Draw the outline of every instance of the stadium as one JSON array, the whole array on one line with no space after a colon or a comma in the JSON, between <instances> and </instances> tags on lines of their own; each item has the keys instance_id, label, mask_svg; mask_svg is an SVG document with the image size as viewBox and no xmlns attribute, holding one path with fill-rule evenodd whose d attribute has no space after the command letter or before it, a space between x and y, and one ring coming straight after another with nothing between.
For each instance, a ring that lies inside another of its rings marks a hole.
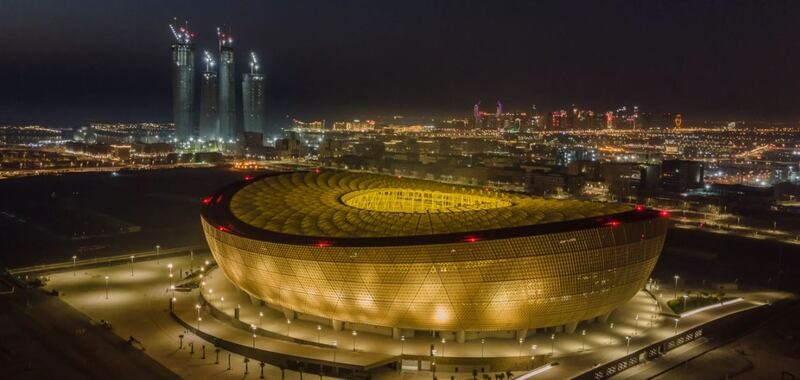
<instances>
[{"instance_id":1,"label":"stadium","mask_svg":"<svg viewBox=\"0 0 800 380\"><path fill-rule=\"evenodd\" d=\"M668 223L665 212L619 204L549 199L393 176L326 170L278 173L233 183L203 200L201 221L210 249L226 278L253 298L285 312L288 318L299 316L329 323L336 329L372 329L396 336L413 336L415 331L451 331L462 341L475 333L508 332L525 336L529 329L555 327L571 333L579 322L604 318L643 288L662 250Z\"/></svg>"}]
</instances>

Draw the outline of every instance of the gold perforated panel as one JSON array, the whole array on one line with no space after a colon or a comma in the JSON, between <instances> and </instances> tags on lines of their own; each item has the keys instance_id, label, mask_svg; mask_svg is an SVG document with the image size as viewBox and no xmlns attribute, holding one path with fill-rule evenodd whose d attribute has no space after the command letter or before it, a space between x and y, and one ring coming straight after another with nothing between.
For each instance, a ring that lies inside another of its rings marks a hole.
<instances>
[{"instance_id":1,"label":"gold perforated panel","mask_svg":"<svg viewBox=\"0 0 800 380\"><path fill-rule=\"evenodd\" d=\"M606 313L626 302L643 287L661 252L667 228L667 219L658 218L614 226L533 236L463 243L382 247L324 247L284 244L252 240L221 231L202 220L208 243L217 262L229 280L249 293L269 303L308 314L344 321L403 328L434 330L504 330L553 326L592 318Z\"/></svg>"}]
</instances>

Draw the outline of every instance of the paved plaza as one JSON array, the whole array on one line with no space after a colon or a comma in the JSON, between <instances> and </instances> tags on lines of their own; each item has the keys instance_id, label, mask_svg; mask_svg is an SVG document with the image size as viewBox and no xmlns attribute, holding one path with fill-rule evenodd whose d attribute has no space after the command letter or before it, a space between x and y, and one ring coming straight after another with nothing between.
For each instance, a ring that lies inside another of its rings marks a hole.
<instances>
[{"instance_id":1,"label":"paved plaza","mask_svg":"<svg viewBox=\"0 0 800 380\"><path fill-rule=\"evenodd\" d=\"M229 283L218 268L205 272L204 294L211 306L233 317L235 307L240 306L240 321L258 326L255 340L251 330L212 317L205 308L198 311L198 290L183 292L170 290L170 285L180 284L179 273L197 269L211 258L206 254L137 262L63 272L51 275L46 288L61 291L63 300L96 321L106 320L113 326L112 331L126 340L133 336L151 357L183 378L243 378L245 364L243 356L231 354L231 370L227 369L228 351L220 352L220 364L215 364L214 347L183 328L169 313L169 300L174 296L175 313L181 319L194 325L198 323L201 331L240 345L314 359L365 366L390 360L400 355L429 356L430 345L435 345L438 356L475 358L488 357L530 357L534 355L551 355L559 365L532 378L539 379L560 379L575 376L599 364L624 356L628 352L671 336L676 332L674 319L660 314L658 305L648 293L641 291L623 307L614 312L606 323L581 323L573 334L547 332L529 335L522 343L513 339L490 338L469 340L462 344L423 334L403 341L362 330L353 335L352 330L335 331L330 325L294 318L289 324L283 313L256 303ZM719 317L775 301L786 294L765 292L743 294L743 301L697 313L679 320L677 331L685 330ZM375 376L379 378L431 378L428 371L378 371ZM471 367L464 365L456 375L452 366L439 366L438 378L471 378ZM264 370L266 378L281 378L279 368L267 365ZM249 376L258 377L259 363L252 361L248 364ZM286 371L286 378L300 378L299 372ZM172 264L172 278L167 264ZM626 336L632 337L628 348ZM503 368L486 369L503 372ZM202 358L203 345L207 356ZM184 336L181 350L180 335Z\"/></svg>"}]
</instances>

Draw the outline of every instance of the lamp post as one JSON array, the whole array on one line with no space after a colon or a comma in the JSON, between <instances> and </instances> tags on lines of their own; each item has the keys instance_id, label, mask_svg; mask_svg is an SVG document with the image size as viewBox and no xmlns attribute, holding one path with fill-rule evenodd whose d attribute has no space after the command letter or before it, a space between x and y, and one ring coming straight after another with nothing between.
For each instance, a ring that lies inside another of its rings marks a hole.
<instances>
[{"instance_id":1,"label":"lamp post","mask_svg":"<svg viewBox=\"0 0 800 380\"><path fill-rule=\"evenodd\" d=\"M286 321L287 325L287 337L288 337L292 336L290 335L291 329L290 331L291 324L291 320L287 319Z\"/></svg>"},{"instance_id":2,"label":"lamp post","mask_svg":"<svg viewBox=\"0 0 800 380\"><path fill-rule=\"evenodd\" d=\"M581 339L582 347L581 351L585 351L585 341L586 331L584 328L581 333Z\"/></svg>"},{"instance_id":3,"label":"lamp post","mask_svg":"<svg viewBox=\"0 0 800 380\"><path fill-rule=\"evenodd\" d=\"M157 245L155 246L157 259L157 264L160 264L160 245Z\"/></svg>"},{"instance_id":4,"label":"lamp post","mask_svg":"<svg viewBox=\"0 0 800 380\"><path fill-rule=\"evenodd\" d=\"M485 339L482 338L481 341L481 355L482 359L484 357L484 353Z\"/></svg>"},{"instance_id":5,"label":"lamp post","mask_svg":"<svg viewBox=\"0 0 800 380\"><path fill-rule=\"evenodd\" d=\"M200 323L201 319L200 314L201 306L198 304L195 305L195 306L197 313L197 329L199 332L200 328Z\"/></svg>"},{"instance_id":6,"label":"lamp post","mask_svg":"<svg viewBox=\"0 0 800 380\"><path fill-rule=\"evenodd\" d=\"M610 346L613 342L613 336L614 322L610 323L610 329L611 331L609 337L609 344Z\"/></svg>"},{"instance_id":7,"label":"lamp post","mask_svg":"<svg viewBox=\"0 0 800 380\"><path fill-rule=\"evenodd\" d=\"M688 295L684 294L683 297L683 310L684 314L686 312L687 304Z\"/></svg>"},{"instance_id":8,"label":"lamp post","mask_svg":"<svg viewBox=\"0 0 800 380\"><path fill-rule=\"evenodd\" d=\"M405 336L401 336L400 338L401 342L401 355L405 354L404 353L404 348Z\"/></svg>"},{"instance_id":9,"label":"lamp post","mask_svg":"<svg viewBox=\"0 0 800 380\"><path fill-rule=\"evenodd\" d=\"M260 311L259 314L259 328L262 328L262 322L263 316L263 312Z\"/></svg>"},{"instance_id":10,"label":"lamp post","mask_svg":"<svg viewBox=\"0 0 800 380\"><path fill-rule=\"evenodd\" d=\"M131 255L130 258L130 264L131 274L132 278L134 276L134 272L133 267L135 255Z\"/></svg>"},{"instance_id":11,"label":"lamp post","mask_svg":"<svg viewBox=\"0 0 800 380\"><path fill-rule=\"evenodd\" d=\"M630 344L631 338L630 336L626 336L625 338L627 341L626 351L626 355L630 354L629 353Z\"/></svg>"},{"instance_id":12,"label":"lamp post","mask_svg":"<svg viewBox=\"0 0 800 380\"><path fill-rule=\"evenodd\" d=\"M551 356L555 355L554 354L554 346L556 335L554 334L552 334L550 338L551 340Z\"/></svg>"},{"instance_id":13,"label":"lamp post","mask_svg":"<svg viewBox=\"0 0 800 380\"><path fill-rule=\"evenodd\" d=\"M333 347L334 347L332 351L333 351L333 363L336 364L336 353L338 345L338 341L334 340L332 343Z\"/></svg>"},{"instance_id":14,"label":"lamp post","mask_svg":"<svg viewBox=\"0 0 800 380\"><path fill-rule=\"evenodd\" d=\"M534 344L531 346L531 350L532 360L535 360L535 352L538 347L538 345Z\"/></svg>"},{"instance_id":15,"label":"lamp post","mask_svg":"<svg viewBox=\"0 0 800 380\"><path fill-rule=\"evenodd\" d=\"M518 351L518 356L522 357L522 351L521 353L522 347L522 345L524 341L523 337L518 339L519 347Z\"/></svg>"},{"instance_id":16,"label":"lamp post","mask_svg":"<svg viewBox=\"0 0 800 380\"><path fill-rule=\"evenodd\" d=\"M674 335L677 335L677 330L678 326L679 318L674 318L675 325L674 326Z\"/></svg>"},{"instance_id":17,"label":"lamp post","mask_svg":"<svg viewBox=\"0 0 800 380\"><path fill-rule=\"evenodd\" d=\"M174 264L170 263L167 265L169 272L170 285L172 285L173 284L172 279L173 279L173 275L172 271L173 265Z\"/></svg>"},{"instance_id":18,"label":"lamp post","mask_svg":"<svg viewBox=\"0 0 800 380\"><path fill-rule=\"evenodd\" d=\"M321 343L321 332L322 328L321 325L317 325L318 344Z\"/></svg>"},{"instance_id":19,"label":"lamp post","mask_svg":"<svg viewBox=\"0 0 800 380\"><path fill-rule=\"evenodd\" d=\"M253 332L252 336L253 340L253 347L255 350L256 346L256 329L257 327L255 325L251 324L251 328Z\"/></svg>"},{"instance_id":20,"label":"lamp post","mask_svg":"<svg viewBox=\"0 0 800 380\"><path fill-rule=\"evenodd\" d=\"M444 357L445 355L445 353L446 339L444 338L441 339L442 347L442 355L440 356Z\"/></svg>"},{"instance_id":21,"label":"lamp post","mask_svg":"<svg viewBox=\"0 0 800 380\"><path fill-rule=\"evenodd\" d=\"M353 345L352 350L355 351L356 351L356 345L357 331L353 330L352 332L353 340Z\"/></svg>"},{"instance_id":22,"label":"lamp post","mask_svg":"<svg viewBox=\"0 0 800 380\"><path fill-rule=\"evenodd\" d=\"M220 308L223 313L224 313L224 296L221 296L220 299Z\"/></svg>"},{"instance_id":23,"label":"lamp post","mask_svg":"<svg viewBox=\"0 0 800 380\"><path fill-rule=\"evenodd\" d=\"M73 277L77 276L76 275L76 262L77 256L75 255L72 256L73 264Z\"/></svg>"},{"instance_id":24,"label":"lamp post","mask_svg":"<svg viewBox=\"0 0 800 380\"><path fill-rule=\"evenodd\" d=\"M677 299L677 293L678 285L679 275L675 274L677 275L674 275L675 284L674 293L674 299Z\"/></svg>"},{"instance_id":25,"label":"lamp post","mask_svg":"<svg viewBox=\"0 0 800 380\"><path fill-rule=\"evenodd\" d=\"M109 280L109 276L105 276L105 298L106 300L109 299L108 284Z\"/></svg>"}]
</instances>

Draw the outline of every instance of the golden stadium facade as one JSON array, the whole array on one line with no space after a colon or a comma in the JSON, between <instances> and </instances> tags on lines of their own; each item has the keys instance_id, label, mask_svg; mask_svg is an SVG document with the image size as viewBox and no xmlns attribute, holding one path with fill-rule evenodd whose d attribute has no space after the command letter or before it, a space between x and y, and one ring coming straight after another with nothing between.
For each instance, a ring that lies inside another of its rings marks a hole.
<instances>
[{"instance_id":1,"label":"golden stadium facade","mask_svg":"<svg viewBox=\"0 0 800 380\"><path fill-rule=\"evenodd\" d=\"M601 316L622 305L644 286L660 254L668 225L665 213L638 207L571 200L553 200L390 176L326 170L273 174L233 184L203 200L201 221L210 249L226 277L243 291L273 306L335 321L406 329L448 331L500 331L567 325Z\"/></svg>"}]
</instances>

